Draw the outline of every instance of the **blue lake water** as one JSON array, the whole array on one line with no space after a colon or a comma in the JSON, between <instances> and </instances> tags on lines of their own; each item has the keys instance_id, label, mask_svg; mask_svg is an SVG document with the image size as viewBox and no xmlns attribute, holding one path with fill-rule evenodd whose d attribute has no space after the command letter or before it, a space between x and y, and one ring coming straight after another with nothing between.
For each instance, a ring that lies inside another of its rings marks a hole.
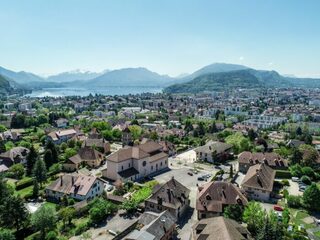
<instances>
[{"instance_id":1,"label":"blue lake water","mask_svg":"<svg viewBox=\"0 0 320 240\"><path fill-rule=\"evenodd\" d=\"M125 95L130 94L153 93L157 93L162 92L163 88L159 87L107 87L105 88L95 88L91 89L87 88L44 88L40 90L35 90L30 94L26 95L32 97L44 97L48 96L50 97L73 96L87 96L91 93L93 95L97 94L108 95Z\"/></svg>"}]
</instances>

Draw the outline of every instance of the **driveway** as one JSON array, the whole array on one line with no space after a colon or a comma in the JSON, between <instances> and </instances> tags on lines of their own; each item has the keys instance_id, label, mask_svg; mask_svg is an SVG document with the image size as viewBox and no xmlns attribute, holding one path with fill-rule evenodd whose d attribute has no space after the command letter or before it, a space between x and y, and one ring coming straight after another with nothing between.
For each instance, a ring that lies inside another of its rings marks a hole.
<instances>
[{"instance_id":1,"label":"driveway","mask_svg":"<svg viewBox=\"0 0 320 240\"><path fill-rule=\"evenodd\" d=\"M289 180L290 185L287 189L289 194L292 195L299 196L303 195L303 192L299 191L299 186L297 182L293 182L292 180Z\"/></svg>"}]
</instances>

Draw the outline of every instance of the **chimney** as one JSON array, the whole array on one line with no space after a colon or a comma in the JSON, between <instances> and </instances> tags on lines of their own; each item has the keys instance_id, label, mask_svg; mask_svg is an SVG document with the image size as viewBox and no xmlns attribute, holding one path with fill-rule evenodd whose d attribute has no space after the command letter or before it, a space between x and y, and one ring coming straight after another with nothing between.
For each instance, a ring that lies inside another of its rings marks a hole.
<instances>
[{"instance_id":1,"label":"chimney","mask_svg":"<svg viewBox=\"0 0 320 240\"><path fill-rule=\"evenodd\" d=\"M60 176L60 185L62 188L63 184L63 176Z\"/></svg>"},{"instance_id":2,"label":"chimney","mask_svg":"<svg viewBox=\"0 0 320 240\"><path fill-rule=\"evenodd\" d=\"M171 196L172 198L171 193L170 189L167 189L168 199L171 204Z\"/></svg>"},{"instance_id":3,"label":"chimney","mask_svg":"<svg viewBox=\"0 0 320 240\"><path fill-rule=\"evenodd\" d=\"M74 185L74 176L71 176L72 186Z\"/></svg>"}]
</instances>

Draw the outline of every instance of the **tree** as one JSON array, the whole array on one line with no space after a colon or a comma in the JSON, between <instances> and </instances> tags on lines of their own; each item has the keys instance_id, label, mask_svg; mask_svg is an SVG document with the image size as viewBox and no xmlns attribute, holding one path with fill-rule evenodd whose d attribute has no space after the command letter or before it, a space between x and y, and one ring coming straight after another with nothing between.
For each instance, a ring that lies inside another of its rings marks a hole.
<instances>
[{"instance_id":1,"label":"tree","mask_svg":"<svg viewBox=\"0 0 320 240\"><path fill-rule=\"evenodd\" d=\"M302 164L305 166L312 166L317 160L319 156L319 155L316 149L310 145L304 144L303 144L299 146L299 150L303 153Z\"/></svg>"},{"instance_id":2,"label":"tree","mask_svg":"<svg viewBox=\"0 0 320 240\"><path fill-rule=\"evenodd\" d=\"M300 135L298 136L302 135L303 131L302 133L302 130L300 126L296 129L296 135Z\"/></svg>"},{"instance_id":3,"label":"tree","mask_svg":"<svg viewBox=\"0 0 320 240\"><path fill-rule=\"evenodd\" d=\"M290 158L291 164L298 164L296 163L300 164L303 156L302 152L299 149L295 148L293 150L292 156Z\"/></svg>"},{"instance_id":4,"label":"tree","mask_svg":"<svg viewBox=\"0 0 320 240\"><path fill-rule=\"evenodd\" d=\"M26 166L26 172L29 177L32 173L32 172L34 165L38 158L38 154L33 145L32 145L28 154L26 158L27 163Z\"/></svg>"},{"instance_id":5,"label":"tree","mask_svg":"<svg viewBox=\"0 0 320 240\"><path fill-rule=\"evenodd\" d=\"M46 148L46 150L50 149L52 153L53 164L54 163L58 162L58 153L55 145L52 141L48 141L45 148Z\"/></svg>"},{"instance_id":6,"label":"tree","mask_svg":"<svg viewBox=\"0 0 320 240\"><path fill-rule=\"evenodd\" d=\"M40 187L42 187L42 183L46 181L47 179L47 170L44 161L40 159L38 159L34 165L33 174L36 180L40 185Z\"/></svg>"},{"instance_id":7,"label":"tree","mask_svg":"<svg viewBox=\"0 0 320 240\"><path fill-rule=\"evenodd\" d=\"M154 141L158 140L158 135L156 131L154 131L150 133L150 139L154 140Z\"/></svg>"},{"instance_id":8,"label":"tree","mask_svg":"<svg viewBox=\"0 0 320 240\"><path fill-rule=\"evenodd\" d=\"M250 141L253 142L255 140L256 136L256 134L254 130L250 128L248 131L248 136Z\"/></svg>"},{"instance_id":9,"label":"tree","mask_svg":"<svg viewBox=\"0 0 320 240\"><path fill-rule=\"evenodd\" d=\"M37 198L39 195L39 184L37 180L35 179L34 178L33 185L33 191L32 192L33 198Z\"/></svg>"},{"instance_id":10,"label":"tree","mask_svg":"<svg viewBox=\"0 0 320 240\"><path fill-rule=\"evenodd\" d=\"M115 212L116 208L116 206L110 202L100 198L98 198L92 203L91 207L92 206L90 210L89 211L90 218L94 223L98 223L106 219L107 216L112 213Z\"/></svg>"},{"instance_id":11,"label":"tree","mask_svg":"<svg viewBox=\"0 0 320 240\"><path fill-rule=\"evenodd\" d=\"M13 177L17 179L21 179L24 175L25 174L25 170L23 164L19 163L13 165L9 168L8 173Z\"/></svg>"},{"instance_id":12,"label":"tree","mask_svg":"<svg viewBox=\"0 0 320 240\"><path fill-rule=\"evenodd\" d=\"M249 202L247 206L245 208L243 215L243 221L247 223L247 227L248 229L255 238L258 234L260 228L261 229L264 223L265 212L264 211L259 203L252 201L254 202Z\"/></svg>"},{"instance_id":13,"label":"tree","mask_svg":"<svg viewBox=\"0 0 320 240\"><path fill-rule=\"evenodd\" d=\"M3 226L10 228L14 227L18 230L22 227L24 223L28 218L28 213L21 198L17 196L12 195L8 197L7 197L5 201L0 206L0 225Z\"/></svg>"},{"instance_id":14,"label":"tree","mask_svg":"<svg viewBox=\"0 0 320 240\"><path fill-rule=\"evenodd\" d=\"M216 123L217 122L213 121L210 126L209 128L209 132L211 133L215 133L218 132L217 125L216 127Z\"/></svg>"},{"instance_id":15,"label":"tree","mask_svg":"<svg viewBox=\"0 0 320 240\"><path fill-rule=\"evenodd\" d=\"M65 228L67 222L69 226L70 225L73 218L75 214L75 209L71 207L65 207L67 208L63 208L60 212L60 216L63 222Z\"/></svg>"},{"instance_id":16,"label":"tree","mask_svg":"<svg viewBox=\"0 0 320 240\"><path fill-rule=\"evenodd\" d=\"M136 125L131 125L133 126L129 126L129 129L131 133L134 140L139 139L142 134L142 128L140 126Z\"/></svg>"},{"instance_id":17,"label":"tree","mask_svg":"<svg viewBox=\"0 0 320 240\"><path fill-rule=\"evenodd\" d=\"M301 206L301 198L300 196L290 195L287 198L287 203L290 208L300 208Z\"/></svg>"},{"instance_id":18,"label":"tree","mask_svg":"<svg viewBox=\"0 0 320 240\"><path fill-rule=\"evenodd\" d=\"M0 133L7 131L7 129L4 125L0 124Z\"/></svg>"},{"instance_id":19,"label":"tree","mask_svg":"<svg viewBox=\"0 0 320 240\"><path fill-rule=\"evenodd\" d=\"M126 200L122 203L121 208L125 210L129 213L131 213L135 212L139 205L140 204L136 201L132 199L127 199L129 200Z\"/></svg>"},{"instance_id":20,"label":"tree","mask_svg":"<svg viewBox=\"0 0 320 240\"><path fill-rule=\"evenodd\" d=\"M52 153L51 149L47 149L44 154L44 157L43 158L47 168L48 168L49 170L50 166L52 166L53 162L54 162Z\"/></svg>"},{"instance_id":21,"label":"tree","mask_svg":"<svg viewBox=\"0 0 320 240\"><path fill-rule=\"evenodd\" d=\"M311 210L312 211L316 211L320 210L320 200L319 202L320 196L320 191L318 187L315 183L312 183L309 187L308 186L303 194L303 202L307 209Z\"/></svg>"},{"instance_id":22,"label":"tree","mask_svg":"<svg viewBox=\"0 0 320 240\"><path fill-rule=\"evenodd\" d=\"M42 239L46 236L46 234L49 230L53 229L56 223L57 218L56 216L56 212L54 207L46 205L42 205L32 216L31 219L31 223L36 230L40 230Z\"/></svg>"},{"instance_id":23,"label":"tree","mask_svg":"<svg viewBox=\"0 0 320 240\"><path fill-rule=\"evenodd\" d=\"M241 222L242 220L243 210L244 212L243 206L241 206L238 204L234 204L226 207L224 211L224 216L228 218L232 219L238 222Z\"/></svg>"},{"instance_id":24,"label":"tree","mask_svg":"<svg viewBox=\"0 0 320 240\"><path fill-rule=\"evenodd\" d=\"M11 233L13 232L7 229L0 229L0 240L14 240L16 239L13 233Z\"/></svg>"}]
</instances>

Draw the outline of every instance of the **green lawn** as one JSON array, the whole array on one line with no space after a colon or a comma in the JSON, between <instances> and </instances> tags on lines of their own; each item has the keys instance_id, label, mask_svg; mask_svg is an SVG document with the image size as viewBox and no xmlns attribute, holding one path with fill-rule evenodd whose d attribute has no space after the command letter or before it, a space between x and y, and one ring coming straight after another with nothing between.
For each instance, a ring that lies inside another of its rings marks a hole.
<instances>
[{"instance_id":1,"label":"green lawn","mask_svg":"<svg viewBox=\"0 0 320 240\"><path fill-rule=\"evenodd\" d=\"M33 189L33 186L29 186L29 187L24 188L20 190L16 191L16 194L23 198L28 195L32 193Z\"/></svg>"},{"instance_id":2,"label":"green lawn","mask_svg":"<svg viewBox=\"0 0 320 240\"><path fill-rule=\"evenodd\" d=\"M291 215L291 220L295 225L300 226L298 225L303 224L306 229L318 227L313 223L307 223L302 220L310 216L306 211L302 210L300 210L290 209Z\"/></svg>"}]
</instances>

